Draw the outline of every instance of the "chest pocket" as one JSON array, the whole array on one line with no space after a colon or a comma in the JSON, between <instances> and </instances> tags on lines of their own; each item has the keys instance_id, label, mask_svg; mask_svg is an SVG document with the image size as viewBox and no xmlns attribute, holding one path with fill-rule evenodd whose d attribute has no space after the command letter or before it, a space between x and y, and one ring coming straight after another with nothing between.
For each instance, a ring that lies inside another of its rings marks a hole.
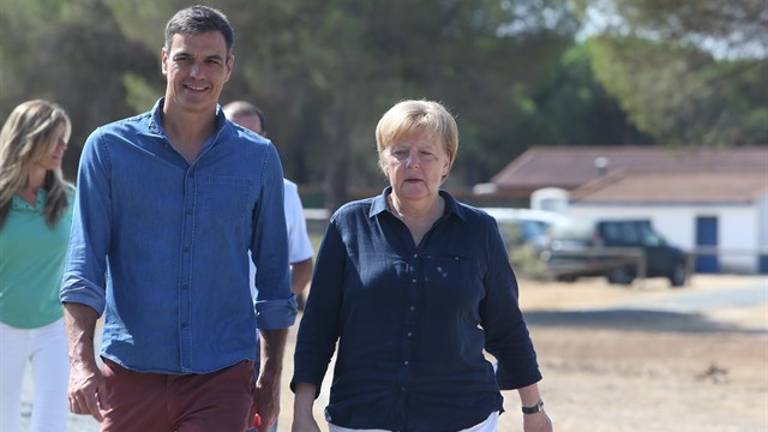
<instances>
[{"instance_id":1,"label":"chest pocket","mask_svg":"<svg viewBox=\"0 0 768 432\"><path fill-rule=\"evenodd\" d=\"M229 224L244 221L250 210L248 204L251 200L251 190L253 183L251 179L245 177L227 176L205 176L198 185L199 189L198 197L204 223L221 224Z\"/></svg>"},{"instance_id":2,"label":"chest pocket","mask_svg":"<svg viewBox=\"0 0 768 432\"><path fill-rule=\"evenodd\" d=\"M447 303L459 306L471 305L480 301L484 296L484 291L477 264L474 259L457 254L455 255L431 255L426 257L423 276L426 289L431 297Z\"/></svg>"}]
</instances>

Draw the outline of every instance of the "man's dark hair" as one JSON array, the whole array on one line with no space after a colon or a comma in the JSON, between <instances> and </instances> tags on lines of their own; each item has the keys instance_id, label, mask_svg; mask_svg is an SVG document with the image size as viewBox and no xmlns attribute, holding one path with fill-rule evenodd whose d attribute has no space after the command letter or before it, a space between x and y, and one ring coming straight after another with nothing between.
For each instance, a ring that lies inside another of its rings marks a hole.
<instances>
[{"instance_id":1,"label":"man's dark hair","mask_svg":"<svg viewBox=\"0 0 768 432\"><path fill-rule=\"evenodd\" d=\"M178 11L167 23L165 31L165 47L166 51L170 51L171 41L175 34L198 34L213 31L219 31L224 37L227 48L227 52L231 54L234 44L234 30L225 15L220 11L212 7L200 5L196 5Z\"/></svg>"}]
</instances>

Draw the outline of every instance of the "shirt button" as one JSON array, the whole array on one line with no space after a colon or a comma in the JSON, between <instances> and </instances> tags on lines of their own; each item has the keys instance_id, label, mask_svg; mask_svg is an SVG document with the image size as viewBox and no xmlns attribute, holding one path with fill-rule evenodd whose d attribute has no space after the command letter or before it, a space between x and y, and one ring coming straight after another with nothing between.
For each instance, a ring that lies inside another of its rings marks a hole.
<instances>
[{"instance_id":1,"label":"shirt button","mask_svg":"<svg viewBox=\"0 0 768 432\"><path fill-rule=\"evenodd\" d=\"M415 284L417 281L417 279L413 278L411 282Z\"/></svg>"},{"instance_id":2,"label":"shirt button","mask_svg":"<svg viewBox=\"0 0 768 432\"><path fill-rule=\"evenodd\" d=\"M414 311L415 310L415 306L411 306L409 307L410 311Z\"/></svg>"},{"instance_id":3,"label":"shirt button","mask_svg":"<svg viewBox=\"0 0 768 432\"><path fill-rule=\"evenodd\" d=\"M409 361L407 360L402 363L406 366L410 365L409 364Z\"/></svg>"},{"instance_id":4,"label":"shirt button","mask_svg":"<svg viewBox=\"0 0 768 432\"><path fill-rule=\"evenodd\" d=\"M408 337L412 337L413 333L412 332L408 332L407 335Z\"/></svg>"},{"instance_id":5,"label":"shirt button","mask_svg":"<svg viewBox=\"0 0 768 432\"><path fill-rule=\"evenodd\" d=\"M401 391L405 392L406 390L407 392L407 388L405 386L401 386Z\"/></svg>"},{"instance_id":6,"label":"shirt button","mask_svg":"<svg viewBox=\"0 0 768 432\"><path fill-rule=\"evenodd\" d=\"M418 254L416 252L413 256L413 258L418 258Z\"/></svg>"}]
</instances>

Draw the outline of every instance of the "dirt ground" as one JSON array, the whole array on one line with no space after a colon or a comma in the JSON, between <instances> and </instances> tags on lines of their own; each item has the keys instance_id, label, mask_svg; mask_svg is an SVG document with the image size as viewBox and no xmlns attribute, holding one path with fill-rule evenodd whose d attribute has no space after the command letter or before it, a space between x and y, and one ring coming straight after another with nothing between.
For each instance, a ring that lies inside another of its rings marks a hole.
<instances>
[{"instance_id":1,"label":"dirt ground","mask_svg":"<svg viewBox=\"0 0 768 432\"><path fill-rule=\"evenodd\" d=\"M710 432L768 432L768 303L762 302L750 307L712 309L703 314L670 314L640 310L601 315L600 310L613 310L616 306L635 301L651 301L680 293L706 292L757 284L766 288L764 299L768 299L768 279L751 277L704 276L694 278L692 284L682 290L670 290L666 281L652 279L625 289L610 286L601 279L587 279L574 284L520 281L521 306L525 311L544 377L541 386L547 409L559 432ZM505 413L501 417L500 431L522 431L517 392L505 392ZM284 389L280 431L289 431L292 397L290 390ZM322 408L326 406L330 376L326 376L322 396L315 405L316 419L323 419ZM286 362L286 382L292 373L292 362ZM288 346L293 347L295 328L291 333ZM723 323L722 330L712 323ZM597 310L593 318L588 312Z\"/></svg>"}]
</instances>

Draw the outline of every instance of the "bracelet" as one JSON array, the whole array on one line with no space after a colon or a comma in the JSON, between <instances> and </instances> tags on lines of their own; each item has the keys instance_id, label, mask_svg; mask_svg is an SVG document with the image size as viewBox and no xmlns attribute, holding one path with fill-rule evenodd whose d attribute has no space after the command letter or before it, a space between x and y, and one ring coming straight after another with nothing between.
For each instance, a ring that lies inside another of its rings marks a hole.
<instances>
[{"instance_id":1,"label":"bracelet","mask_svg":"<svg viewBox=\"0 0 768 432\"><path fill-rule=\"evenodd\" d=\"M539 412L543 410L543 406L544 404L543 402L540 398L539 401L533 406L528 407L526 406L522 406L522 410L523 414L534 414Z\"/></svg>"}]
</instances>

